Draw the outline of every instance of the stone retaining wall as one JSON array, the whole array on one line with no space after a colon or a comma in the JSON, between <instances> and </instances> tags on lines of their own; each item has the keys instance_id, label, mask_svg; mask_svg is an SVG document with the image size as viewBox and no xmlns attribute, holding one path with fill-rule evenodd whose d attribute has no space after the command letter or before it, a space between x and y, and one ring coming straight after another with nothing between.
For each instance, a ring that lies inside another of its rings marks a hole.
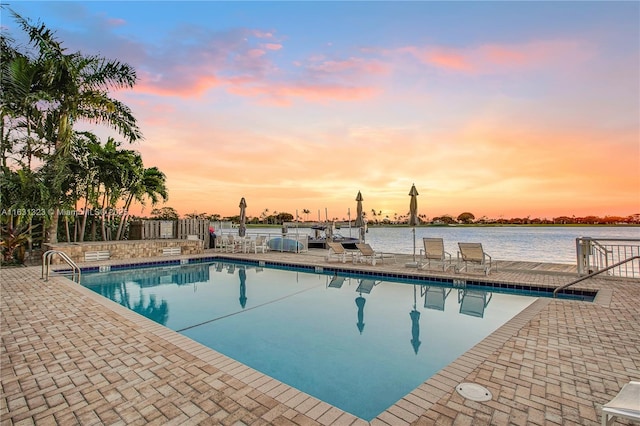
<instances>
[{"instance_id":1,"label":"stone retaining wall","mask_svg":"<svg viewBox=\"0 0 640 426\"><path fill-rule=\"evenodd\" d=\"M154 257L163 256L163 249L168 248L180 248L182 255L187 255L200 254L204 252L204 241L200 240L170 239L160 239L158 240L120 241L97 242L65 243L45 244L45 250L57 250L62 251L68 255L74 262L79 263L85 262L85 253L90 252L109 252L109 260L113 260ZM53 256L52 260L52 264L59 264L64 263L59 256Z\"/></svg>"}]
</instances>

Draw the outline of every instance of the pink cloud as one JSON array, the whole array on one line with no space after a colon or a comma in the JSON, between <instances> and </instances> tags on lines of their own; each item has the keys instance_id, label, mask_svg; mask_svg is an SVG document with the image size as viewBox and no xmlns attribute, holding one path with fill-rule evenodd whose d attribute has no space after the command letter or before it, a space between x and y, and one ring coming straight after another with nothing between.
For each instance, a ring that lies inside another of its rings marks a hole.
<instances>
[{"instance_id":1,"label":"pink cloud","mask_svg":"<svg viewBox=\"0 0 640 426\"><path fill-rule=\"evenodd\" d=\"M275 50L279 50L283 48L283 45L278 43L267 43L263 45L265 49L277 51Z\"/></svg>"},{"instance_id":2,"label":"pink cloud","mask_svg":"<svg viewBox=\"0 0 640 426\"><path fill-rule=\"evenodd\" d=\"M118 18L111 18L106 21L109 26L116 27L120 27L126 25L126 21L124 19Z\"/></svg>"},{"instance_id":3,"label":"pink cloud","mask_svg":"<svg viewBox=\"0 0 640 426\"><path fill-rule=\"evenodd\" d=\"M137 84L135 85L134 92L162 96L177 96L185 98L194 97L198 97L202 95L207 91L223 83L216 76L210 75L206 75L194 76L178 81L166 79L162 77L154 77L147 74L142 76Z\"/></svg>"},{"instance_id":4,"label":"pink cloud","mask_svg":"<svg viewBox=\"0 0 640 426\"><path fill-rule=\"evenodd\" d=\"M247 97L252 97L261 98L264 102L272 105L285 106L289 106L294 98L298 98L315 102L329 100L335 100L348 101L359 100L374 96L377 91L374 87L358 87L334 84L311 84L303 83L299 84L295 83L291 84L280 83L274 84L235 85L229 87L228 92L234 94Z\"/></svg>"},{"instance_id":5,"label":"pink cloud","mask_svg":"<svg viewBox=\"0 0 640 426\"><path fill-rule=\"evenodd\" d=\"M594 54L593 47L579 41L566 40L558 40L546 41L542 40L518 44L486 44L467 48L437 47L427 46L423 47L409 46L397 50L402 53L408 53L423 63L438 68L468 73L481 74L487 74L509 72L520 70L534 69L562 64L577 66L589 58Z\"/></svg>"},{"instance_id":6,"label":"pink cloud","mask_svg":"<svg viewBox=\"0 0 640 426\"><path fill-rule=\"evenodd\" d=\"M472 66L464 56L451 51L439 50L441 51L429 52L426 55L425 61L439 67L461 71L472 71Z\"/></svg>"},{"instance_id":7,"label":"pink cloud","mask_svg":"<svg viewBox=\"0 0 640 426\"><path fill-rule=\"evenodd\" d=\"M251 49L247 52L247 56L251 58L257 58L265 55L266 54L265 50L259 49Z\"/></svg>"},{"instance_id":8,"label":"pink cloud","mask_svg":"<svg viewBox=\"0 0 640 426\"><path fill-rule=\"evenodd\" d=\"M320 71L330 73L353 72L367 74L387 74L390 68L385 64L377 60L369 60L362 58L351 57L345 60L335 60L323 61L317 64L312 64L307 68L314 71Z\"/></svg>"}]
</instances>

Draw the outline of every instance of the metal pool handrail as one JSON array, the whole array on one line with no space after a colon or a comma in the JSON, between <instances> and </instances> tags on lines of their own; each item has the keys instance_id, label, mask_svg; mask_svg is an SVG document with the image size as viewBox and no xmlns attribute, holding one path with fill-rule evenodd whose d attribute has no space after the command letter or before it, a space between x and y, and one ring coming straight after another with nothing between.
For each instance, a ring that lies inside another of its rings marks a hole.
<instances>
[{"instance_id":1,"label":"metal pool handrail","mask_svg":"<svg viewBox=\"0 0 640 426\"><path fill-rule=\"evenodd\" d=\"M80 284L81 273L81 269L65 252L57 250L49 250L42 255L42 279L48 282L50 271L50 266L52 257L57 253L72 269L72 280ZM76 278L76 272L77 274L77 281Z\"/></svg>"},{"instance_id":2,"label":"metal pool handrail","mask_svg":"<svg viewBox=\"0 0 640 426\"><path fill-rule=\"evenodd\" d=\"M555 289L553 293L553 297L555 298L557 293L558 292L568 287L592 277L611 269L636 259L640 259L640 254L635 256L631 257L624 260L616 263L605 268L591 273L567 284L560 286Z\"/></svg>"}]
</instances>

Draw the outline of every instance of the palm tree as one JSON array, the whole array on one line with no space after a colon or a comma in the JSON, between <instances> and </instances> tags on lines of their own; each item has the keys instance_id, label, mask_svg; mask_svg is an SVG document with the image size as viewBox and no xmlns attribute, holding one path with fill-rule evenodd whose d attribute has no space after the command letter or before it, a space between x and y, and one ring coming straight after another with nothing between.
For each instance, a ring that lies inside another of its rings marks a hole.
<instances>
[{"instance_id":1,"label":"palm tree","mask_svg":"<svg viewBox=\"0 0 640 426\"><path fill-rule=\"evenodd\" d=\"M144 205L147 197L151 201L151 205L155 206L161 197L163 201L168 201L168 193L166 185L166 176L156 167L151 167L143 170L139 179L135 181L131 182L131 186L126 191L127 194L122 212L120 223L115 240L119 240L123 235L123 230L129 217L129 210L133 201L137 201Z\"/></svg>"},{"instance_id":2,"label":"palm tree","mask_svg":"<svg viewBox=\"0 0 640 426\"><path fill-rule=\"evenodd\" d=\"M39 146L41 141L38 135L42 134L43 120L43 115L37 107L37 102L45 95L37 89L37 82L39 69L36 64L10 47L4 37L2 37L2 55L0 59L2 67L0 88L2 86L2 102L0 108L1 119L0 124L1 128L2 166L8 166L7 161L11 153L19 154L19 162L21 166L31 169L33 156L41 155Z\"/></svg>"},{"instance_id":3,"label":"palm tree","mask_svg":"<svg viewBox=\"0 0 640 426\"><path fill-rule=\"evenodd\" d=\"M63 188L67 173L70 150L74 137L73 125L80 120L87 120L92 123L106 125L116 130L130 142L140 139L141 133L129 108L120 102L108 96L108 89L133 88L136 80L135 70L130 65L96 56L86 56L78 52L67 55L62 45L44 24L34 25L20 15L9 9L20 27L28 34L30 43L38 52L33 64L38 68L38 79L35 87L39 88L37 99L32 105L38 104L44 113L48 131L44 136L53 152L51 159L52 178L50 189L56 202L49 229L48 236L50 242L57 242L57 226L59 215L58 208L62 206L64 195Z\"/></svg>"}]
</instances>

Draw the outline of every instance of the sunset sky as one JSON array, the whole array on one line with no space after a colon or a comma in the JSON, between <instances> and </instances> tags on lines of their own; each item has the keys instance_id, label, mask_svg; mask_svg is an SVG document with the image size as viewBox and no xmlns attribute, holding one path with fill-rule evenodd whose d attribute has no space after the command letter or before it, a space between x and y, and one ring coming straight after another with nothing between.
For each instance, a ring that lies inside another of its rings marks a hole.
<instances>
[{"instance_id":1,"label":"sunset sky","mask_svg":"<svg viewBox=\"0 0 640 426\"><path fill-rule=\"evenodd\" d=\"M157 166L168 176L169 205L181 213L238 214L241 196L246 198L248 216L259 216L265 210L296 214L308 209L315 220L319 211L340 219L355 215L356 195L361 190L365 211L382 211L383 216L405 215L409 208L409 189L416 183L419 213L428 217L467 212L491 218L640 214L640 2L269 2L105 2L85 2L10 2L16 13L48 25L69 50L125 61L135 67L139 80L134 89L112 94L132 108L145 139L127 148L140 151L146 167ZM2 25L17 33L14 21L3 11ZM114 134L100 128L98 135Z\"/></svg>"}]
</instances>

